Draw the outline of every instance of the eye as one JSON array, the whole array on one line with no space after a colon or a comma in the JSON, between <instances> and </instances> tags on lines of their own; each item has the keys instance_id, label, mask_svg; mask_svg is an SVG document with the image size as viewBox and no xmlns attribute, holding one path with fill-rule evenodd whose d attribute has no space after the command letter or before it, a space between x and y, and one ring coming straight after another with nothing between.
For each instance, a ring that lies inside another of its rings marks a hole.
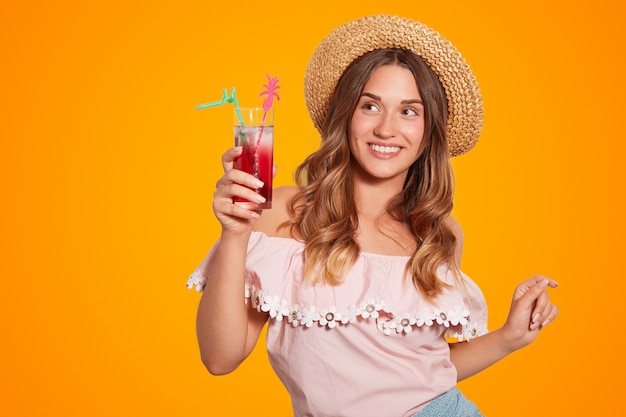
<instances>
[{"instance_id":1,"label":"eye","mask_svg":"<svg viewBox=\"0 0 626 417\"><path fill-rule=\"evenodd\" d=\"M366 102L362 106L361 105L362 109L370 111L377 111L379 110L378 106L374 103L370 102Z\"/></svg>"},{"instance_id":2,"label":"eye","mask_svg":"<svg viewBox=\"0 0 626 417\"><path fill-rule=\"evenodd\" d=\"M402 114L406 116L418 116L420 113L417 109L413 108L406 108L402 110Z\"/></svg>"}]
</instances>

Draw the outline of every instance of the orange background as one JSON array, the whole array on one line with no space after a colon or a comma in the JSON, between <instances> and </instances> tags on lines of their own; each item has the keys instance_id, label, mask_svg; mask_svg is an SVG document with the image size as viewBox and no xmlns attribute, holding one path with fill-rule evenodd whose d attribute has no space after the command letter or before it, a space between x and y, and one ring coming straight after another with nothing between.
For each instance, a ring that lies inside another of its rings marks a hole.
<instances>
[{"instance_id":1,"label":"orange background","mask_svg":"<svg viewBox=\"0 0 626 417\"><path fill-rule=\"evenodd\" d=\"M186 278L220 233L210 207L213 187L221 172L219 157L232 140L231 107L195 111L195 105L219 99L223 88L236 87L242 104L255 103L266 73L281 77L281 101L276 104L276 184L290 184L294 167L319 144L303 101L302 82L308 59L319 41L338 24L365 15L389 12L417 19L437 29L463 52L481 83L486 109L484 132L475 150L454 160L458 185L455 213L466 231L464 270L482 286L490 306L490 326L495 329L505 320L513 286L534 273L549 274L562 284L550 293L561 309L560 317L530 346L460 385L488 416L612 415L622 389L608 380L624 374L622 316L625 270L623 258L625 153L624 9L606 0L591 2L530 0L523 2L482 1L400 2L320 0L296 6L292 1L182 2L121 1L91 2L35 2L31 0L4 4L0 13L0 112L2 203L0 210L0 255L2 262L0 365L4 382L0 395L0 414L27 416L291 416L288 397L268 366L262 343L238 371L225 377L211 377L200 364L194 326L198 294L185 289Z\"/></svg>"}]
</instances>

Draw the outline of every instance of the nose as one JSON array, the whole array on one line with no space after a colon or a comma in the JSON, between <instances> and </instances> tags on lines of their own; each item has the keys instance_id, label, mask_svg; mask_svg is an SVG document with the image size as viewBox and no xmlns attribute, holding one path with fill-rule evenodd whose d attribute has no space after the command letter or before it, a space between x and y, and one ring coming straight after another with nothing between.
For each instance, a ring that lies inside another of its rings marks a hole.
<instances>
[{"instance_id":1,"label":"nose","mask_svg":"<svg viewBox=\"0 0 626 417\"><path fill-rule=\"evenodd\" d=\"M378 122L374 129L374 134L381 138L387 138L395 136L395 122L391 113L385 112L387 113L382 113L379 117Z\"/></svg>"}]
</instances>

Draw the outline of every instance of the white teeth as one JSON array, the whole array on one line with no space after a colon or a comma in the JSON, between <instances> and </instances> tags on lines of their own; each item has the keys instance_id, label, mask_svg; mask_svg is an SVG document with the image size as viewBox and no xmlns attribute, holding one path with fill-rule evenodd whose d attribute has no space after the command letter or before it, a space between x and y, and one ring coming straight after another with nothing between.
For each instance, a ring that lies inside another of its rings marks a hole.
<instances>
[{"instance_id":1,"label":"white teeth","mask_svg":"<svg viewBox=\"0 0 626 417\"><path fill-rule=\"evenodd\" d=\"M371 149L375 151L375 152L386 153L394 153L399 151L401 147L392 147L382 146L374 144L370 144Z\"/></svg>"}]
</instances>

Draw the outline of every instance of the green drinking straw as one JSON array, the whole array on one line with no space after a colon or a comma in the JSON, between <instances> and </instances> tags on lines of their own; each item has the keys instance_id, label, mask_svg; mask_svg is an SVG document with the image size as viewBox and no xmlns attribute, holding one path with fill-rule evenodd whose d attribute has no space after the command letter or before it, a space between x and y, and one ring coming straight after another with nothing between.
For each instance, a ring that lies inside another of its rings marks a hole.
<instances>
[{"instance_id":1,"label":"green drinking straw","mask_svg":"<svg viewBox=\"0 0 626 417\"><path fill-rule=\"evenodd\" d=\"M221 105L225 103L232 103L234 104L237 116L241 125L244 125L244 122L237 99L236 95L236 91L233 86L231 89L231 97L228 96L227 89L223 89L223 96L221 100L214 102L203 104L196 106L196 110L213 107L216 106Z\"/></svg>"},{"instance_id":2,"label":"green drinking straw","mask_svg":"<svg viewBox=\"0 0 626 417\"><path fill-rule=\"evenodd\" d=\"M223 95L221 100L196 106L196 110L199 110L207 108L213 107L227 103L234 103L235 111L241 126L245 125L237 99L236 92L235 88L232 86L230 98L228 95L227 89L223 89ZM244 134L243 135L243 131L240 136L245 149L249 154L250 149Z\"/></svg>"}]
</instances>

